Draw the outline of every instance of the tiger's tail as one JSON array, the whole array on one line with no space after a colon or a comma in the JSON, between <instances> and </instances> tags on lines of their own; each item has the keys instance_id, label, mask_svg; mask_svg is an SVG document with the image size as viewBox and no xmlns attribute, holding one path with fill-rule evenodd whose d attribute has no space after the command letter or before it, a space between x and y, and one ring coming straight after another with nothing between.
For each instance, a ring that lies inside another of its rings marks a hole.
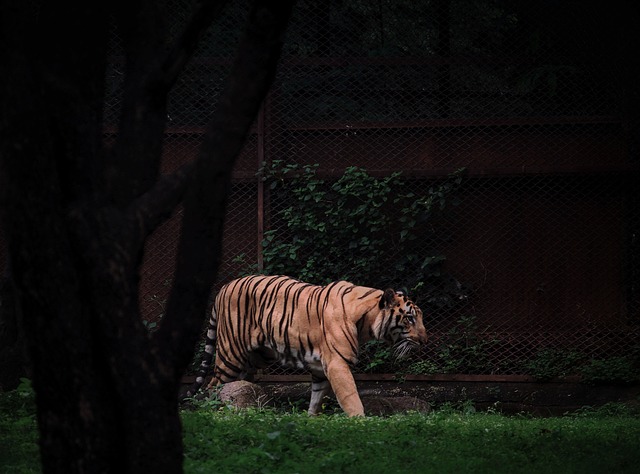
<instances>
[{"instance_id":1,"label":"tiger's tail","mask_svg":"<svg viewBox=\"0 0 640 474\"><path fill-rule=\"evenodd\" d=\"M206 335L204 352L202 356L202 360L194 382L185 393L183 398L189 398L194 396L200 389L204 383L205 379L210 372L216 345L217 331L217 314L213 308Z\"/></svg>"}]
</instances>

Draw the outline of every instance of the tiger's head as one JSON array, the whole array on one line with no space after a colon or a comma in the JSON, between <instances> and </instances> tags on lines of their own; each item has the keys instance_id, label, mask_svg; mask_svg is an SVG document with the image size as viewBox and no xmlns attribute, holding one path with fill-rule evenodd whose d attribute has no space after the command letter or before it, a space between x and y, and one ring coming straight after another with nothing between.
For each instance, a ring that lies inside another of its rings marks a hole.
<instances>
[{"instance_id":1,"label":"tiger's head","mask_svg":"<svg viewBox=\"0 0 640 474\"><path fill-rule=\"evenodd\" d=\"M407 295L401 292L390 288L384 291L379 303L380 313L377 320L375 332L377 339L382 340L393 346L395 358L403 358L412 350L427 342L427 334L423 322L423 314L419 307L409 299Z\"/></svg>"}]
</instances>

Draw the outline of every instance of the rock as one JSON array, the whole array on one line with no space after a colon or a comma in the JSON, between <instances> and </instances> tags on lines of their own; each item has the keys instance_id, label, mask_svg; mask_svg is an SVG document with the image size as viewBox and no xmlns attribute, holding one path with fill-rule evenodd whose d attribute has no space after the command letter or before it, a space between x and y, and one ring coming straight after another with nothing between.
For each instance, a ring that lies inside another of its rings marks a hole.
<instances>
[{"instance_id":1,"label":"rock","mask_svg":"<svg viewBox=\"0 0 640 474\"><path fill-rule=\"evenodd\" d=\"M309 384L283 385L278 385L267 387L245 381L237 381L222 385L218 393L219 399L225 404L238 408L263 407L273 405L275 400L282 404L282 399L287 399L291 405L291 400L302 400L307 403L309 395ZM419 398L405 395L381 396L374 392L361 397L364 406L366 415L375 416L386 416L398 413L403 413L415 411L420 412L430 412L430 404Z\"/></svg>"},{"instance_id":2,"label":"rock","mask_svg":"<svg viewBox=\"0 0 640 474\"><path fill-rule=\"evenodd\" d=\"M406 396L388 397L372 396L362 398L365 412L366 415L381 416L385 416L399 413L403 413L415 411L420 412L430 412L430 407L429 403L416 397Z\"/></svg>"},{"instance_id":3,"label":"rock","mask_svg":"<svg viewBox=\"0 0 640 474\"><path fill-rule=\"evenodd\" d=\"M263 407L269 404L271 400L264 388L259 385L246 381L235 381L223 385L219 391L218 395L221 401L236 408L247 408L254 407L258 408Z\"/></svg>"}]
</instances>

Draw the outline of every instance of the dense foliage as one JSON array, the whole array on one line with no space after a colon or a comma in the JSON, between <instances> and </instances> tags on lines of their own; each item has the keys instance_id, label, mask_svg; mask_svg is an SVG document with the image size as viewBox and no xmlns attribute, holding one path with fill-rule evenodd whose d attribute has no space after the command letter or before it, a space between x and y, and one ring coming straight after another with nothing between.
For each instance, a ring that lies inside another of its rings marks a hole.
<instances>
[{"instance_id":1,"label":"dense foliage","mask_svg":"<svg viewBox=\"0 0 640 474\"><path fill-rule=\"evenodd\" d=\"M461 186L464 170L459 170L443 179L431 182L420 196L407 190L406 179L398 172L386 177L373 177L362 168L348 167L338 179L331 181L318 176L318 166L290 164L275 160L270 166L263 168L263 178L271 189L272 208L276 209L263 242L264 272L268 274L284 274L319 284L342 279L361 285L382 288L393 286L406 289L416 300L435 308L451 306L466 296L464 287L451 276L443 273L442 265L446 258L437 247L442 238L434 223L449 202L455 202L455 191Z\"/></svg>"}]
</instances>

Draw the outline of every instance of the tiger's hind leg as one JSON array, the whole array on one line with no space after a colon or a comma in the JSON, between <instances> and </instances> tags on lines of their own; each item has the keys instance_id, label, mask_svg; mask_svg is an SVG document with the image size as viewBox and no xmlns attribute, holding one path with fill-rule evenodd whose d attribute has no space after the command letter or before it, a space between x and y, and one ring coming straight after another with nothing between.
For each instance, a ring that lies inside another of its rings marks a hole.
<instances>
[{"instance_id":1,"label":"tiger's hind leg","mask_svg":"<svg viewBox=\"0 0 640 474\"><path fill-rule=\"evenodd\" d=\"M312 375L311 394L311 398L308 413L309 415L314 416L319 414L322 408L322 401L325 396L328 395L331 390L331 385L326 377L320 376Z\"/></svg>"},{"instance_id":2,"label":"tiger's hind leg","mask_svg":"<svg viewBox=\"0 0 640 474\"><path fill-rule=\"evenodd\" d=\"M248 376L251 377L252 371L248 354L241 357L224 357L226 356L218 352L216 359L214 369L214 375L207 387L208 389L212 389L223 383L229 383L235 381L247 379Z\"/></svg>"},{"instance_id":3,"label":"tiger's hind leg","mask_svg":"<svg viewBox=\"0 0 640 474\"><path fill-rule=\"evenodd\" d=\"M232 350L225 350L224 346L219 348L214 367L214 376L209 384L207 388L211 389L222 383L227 383L240 380L244 380L252 382L256 373L259 369L267 367L278 360L274 351L265 347L259 347L255 349L244 349L240 346L236 345Z\"/></svg>"},{"instance_id":4,"label":"tiger's hind leg","mask_svg":"<svg viewBox=\"0 0 640 474\"><path fill-rule=\"evenodd\" d=\"M248 359L245 367L245 371L241 374L239 378L246 381L253 382L255 375L259 369L263 369L275 363L278 359L274 351L266 347L258 347L248 353Z\"/></svg>"}]
</instances>

